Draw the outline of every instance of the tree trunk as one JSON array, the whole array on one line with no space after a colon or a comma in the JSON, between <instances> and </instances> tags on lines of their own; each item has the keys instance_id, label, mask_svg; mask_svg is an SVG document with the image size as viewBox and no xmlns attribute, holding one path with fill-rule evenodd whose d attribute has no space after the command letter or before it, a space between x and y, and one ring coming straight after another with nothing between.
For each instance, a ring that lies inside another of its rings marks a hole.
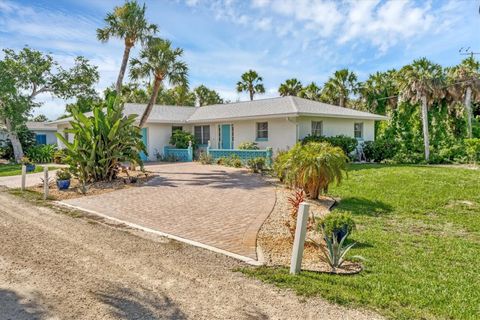
<instances>
[{"instance_id":1,"label":"tree trunk","mask_svg":"<svg viewBox=\"0 0 480 320\"><path fill-rule=\"evenodd\" d=\"M429 136L428 119L427 100L426 96L422 96L421 98L422 110L422 117L423 131L424 141L425 155L425 159L428 163L429 159L429 146L430 148L429 141Z\"/></svg>"},{"instance_id":2,"label":"tree trunk","mask_svg":"<svg viewBox=\"0 0 480 320\"><path fill-rule=\"evenodd\" d=\"M467 120L467 134L468 138L472 138L472 119L471 100L472 90L470 86L466 88L465 99L465 109Z\"/></svg>"},{"instance_id":3,"label":"tree trunk","mask_svg":"<svg viewBox=\"0 0 480 320\"><path fill-rule=\"evenodd\" d=\"M139 124L140 128L143 128L150 114L152 109L155 104L158 94L161 84L162 79L156 77L155 80L152 95L148 104L142 116Z\"/></svg>"},{"instance_id":4,"label":"tree trunk","mask_svg":"<svg viewBox=\"0 0 480 320\"><path fill-rule=\"evenodd\" d=\"M5 118L5 126L7 131L8 137L12 145L14 154L15 162L16 160L17 164L24 155L22 146L17 134L13 128L9 120Z\"/></svg>"},{"instance_id":5,"label":"tree trunk","mask_svg":"<svg viewBox=\"0 0 480 320\"><path fill-rule=\"evenodd\" d=\"M254 93L252 88L250 91L249 89L250 101L253 101Z\"/></svg>"},{"instance_id":6,"label":"tree trunk","mask_svg":"<svg viewBox=\"0 0 480 320\"><path fill-rule=\"evenodd\" d=\"M344 107L345 105L345 99L343 95L341 95L339 99L339 105L340 107Z\"/></svg>"},{"instance_id":7,"label":"tree trunk","mask_svg":"<svg viewBox=\"0 0 480 320\"><path fill-rule=\"evenodd\" d=\"M131 50L131 46L126 45L124 51L121 67L119 73L116 84L115 89L117 93L117 95L120 95L123 81L128 62L130 50Z\"/></svg>"}]
</instances>

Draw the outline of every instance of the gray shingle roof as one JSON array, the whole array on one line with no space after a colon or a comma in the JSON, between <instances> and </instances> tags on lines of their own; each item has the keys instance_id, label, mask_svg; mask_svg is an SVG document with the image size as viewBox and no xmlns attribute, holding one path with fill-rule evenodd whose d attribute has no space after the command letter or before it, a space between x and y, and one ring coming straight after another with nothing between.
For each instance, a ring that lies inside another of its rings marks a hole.
<instances>
[{"instance_id":1,"label":"gray shingle roof","mask_svg":"<svg viewBox=\"0 0 480 320\"><path fill-rule=\"evenodd\" d=\"M56 126L52 125L48 122L42 122L28 121L27 120L26 125L29 130L36 131L55 131L57 130Z\"/></svg>"},{"instance_id":2,"label":"gray shingle roof","mask_svg":"<svg viewBox=\"0 0 480 320\"><path fill-rule=\"evenodd\" d=\"M345 108L324 103L301 98L288 96L289 97L282 97L224 104L211 105L198 108L174 106L155 105L148 119L148 123L182 123L189 122L194 123L257 118L290 117L303 116L315 116L345 118L376 120L384 120L388 119L387 117L366 112ZM125 104L125 114L142 114L146 106L141 104ZM71 120L71 118L67 118L55 121L52 123L65 123ZM90 112L85 115L91 115Z\"/></svg>"}]
</instances>

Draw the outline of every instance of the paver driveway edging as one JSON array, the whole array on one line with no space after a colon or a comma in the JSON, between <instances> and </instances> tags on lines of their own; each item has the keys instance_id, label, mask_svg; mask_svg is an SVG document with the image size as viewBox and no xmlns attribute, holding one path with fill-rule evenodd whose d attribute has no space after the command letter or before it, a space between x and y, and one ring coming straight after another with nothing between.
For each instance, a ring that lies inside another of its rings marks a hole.
<instances>
[{"instance_id":1,"label":"paver driveway edging","mask_svg":"<svg viewBox=\"0 0 480 320\"><path fill-rule=\"evenodd\" d=\"M203 165L196 163L174 163L147 166L147 170L157 174L154 178L135 188L124 189L103 194L65 200L61 202L77 209L96 214L145 230L152 230L178 240L192 244L231 256L246 262L258 264L257 234L265 220L271 213L276 203L276 188L261 177L246 170L212 165Z\"/></svg>"},{"instance_id":2,"label":"paver driveway edging","mask_svg":"<svg viewBox=\"0 0 480 320\"><path fill-rule=\"evenodd\" d=\"M111 217L107 215L91 210L86 209L59 201L53 202L58 205L96 215L100 217L124 224L130 227L161 236L181 242L197 247L201 248L225 255L236 259L244 262L250 265L259 266L263 265L263 262L227 251L195 241L170 234L156 230L148 228L126 221Z\"/></svg>"}]
</instances>

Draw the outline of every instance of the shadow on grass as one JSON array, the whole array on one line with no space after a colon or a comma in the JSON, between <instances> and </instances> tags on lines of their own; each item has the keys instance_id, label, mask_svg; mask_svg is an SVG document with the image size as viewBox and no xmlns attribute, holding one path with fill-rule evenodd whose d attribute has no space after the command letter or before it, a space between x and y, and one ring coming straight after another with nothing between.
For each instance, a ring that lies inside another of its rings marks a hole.
<instances>
[{"instance_id":1,"label":"shadow on grass","mask_svg":"<svg viewBox=\"0 0 480 320\"><path fill-rule=\"evenodd\" d=\"M117 319L173 319L187 319L187 317L169 297L160 293L148 292L141 292L135 291L129 288L117 288L112 291L99 293L96 294L101 301L111 307L111 315Z\"/></svg>"},{"instance_id":2,"label":"shadow on grass","mask_svg":"<svg viewBox=\"0 0 480 320\"><path fill-rule=\"evenodd\" d=\"M4 289L0 289L0 318L3 319L30 320L31 319L45 319L49 318L45 311L43 309L36 301L38 300L36 296L23 297L19 296L16 292L10 290Z\"/></svg>"},{"instance_id":3,"label":"shadow on grass","mask_svg":"<svg viewBox=\"0 0 480 320\"><path fill-rule=\"evenodd\" d=\"M365 198L351 197L342 198L338 204L337 202L331 210L339 209L351 211L353 215L379 216L385 214L387 214L393 211L393 207L383 202L376 200L370 200Z\"/></svg>"}]
</instances>

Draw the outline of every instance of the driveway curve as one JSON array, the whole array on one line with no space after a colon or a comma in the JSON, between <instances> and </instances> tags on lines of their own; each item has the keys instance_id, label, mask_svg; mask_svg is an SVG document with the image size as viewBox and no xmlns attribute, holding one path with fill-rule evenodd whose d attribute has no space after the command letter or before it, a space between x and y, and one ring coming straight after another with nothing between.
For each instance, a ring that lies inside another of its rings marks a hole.
<instances>
[{"instance_id":1,"label":"driveway curve","mask_svg":"<svg viewBox=\"0 0 480 320\"><path fill-rule=\"evenodd\" d=\"M92 211L144 227L194 241L253 259L257 259L256 246L257 233L275 205L275 189L259 176L250 173L246 170L213 165L203 165L195 163L151 164L145 168L159 175L141 187L125 189L108 193L63 201L66 204Z\"/></svg>"}]
</instances>

